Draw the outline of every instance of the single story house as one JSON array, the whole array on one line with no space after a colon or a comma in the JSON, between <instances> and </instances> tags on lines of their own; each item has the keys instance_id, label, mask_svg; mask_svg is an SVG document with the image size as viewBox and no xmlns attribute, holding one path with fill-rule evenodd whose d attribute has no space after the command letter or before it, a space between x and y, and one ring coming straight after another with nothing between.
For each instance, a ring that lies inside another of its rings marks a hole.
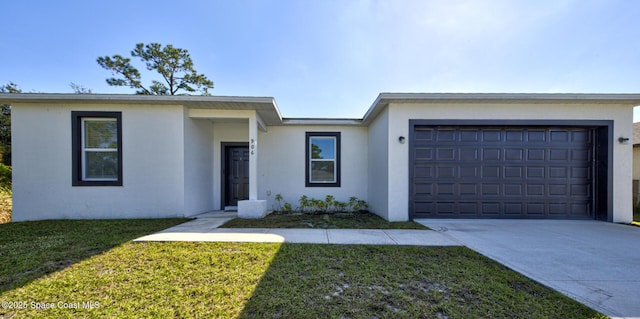
<instances>
[{"instance_id":1,"label":"single story house","mask_svg":"<svg viewBox=\"0 0 640 319\"><path fill-rule=\"evenodd\" d=\"M381 93L361 119L283 118L272 97L31 94L0 94L0 103L12 104L13 220L184 217L237 205L240 214L259 217L273 207L276 193L295 205L301 195L320 198L330 195L343 202L354 196L367 201L369 210L392 222L420 218L592 219L624 223L632 221L632 109L640 103L640 94L463 94Z\"/></svg>"}]
</instances>

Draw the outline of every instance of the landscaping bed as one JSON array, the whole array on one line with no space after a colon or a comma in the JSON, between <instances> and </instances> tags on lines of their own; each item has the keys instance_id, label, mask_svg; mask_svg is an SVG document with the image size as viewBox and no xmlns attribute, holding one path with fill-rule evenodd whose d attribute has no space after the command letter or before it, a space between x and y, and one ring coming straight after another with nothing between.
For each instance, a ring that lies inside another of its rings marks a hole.
<instances>
[{"instance_id":1,"label":"landscaping bed","mask_svg":"<svg viewBox=\"0 0 640 319\"><path fill-rule=\"evenodd\" d=\"M428 230L428 228L416 222L389 222L378 216L368 212L338 213L286 213L276 212L259 219L245 219L237 218L230 221L221 226L221 228L301 228L324 229L417 229Z\"/></svg>"}]
</instances>

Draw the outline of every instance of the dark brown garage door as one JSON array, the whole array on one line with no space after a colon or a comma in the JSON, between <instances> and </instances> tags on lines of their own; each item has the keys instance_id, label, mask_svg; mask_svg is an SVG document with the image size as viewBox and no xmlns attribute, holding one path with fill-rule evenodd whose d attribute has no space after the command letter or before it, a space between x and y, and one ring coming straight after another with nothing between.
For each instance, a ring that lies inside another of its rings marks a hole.
<instances>
[{"instance_id":1,"label":"dark brown garage door","mask_svg":"<svg viewBox=\"0 0 640 319\"><path fill-rule=\"evenodd\" d=\"M413 129L411 144L410 191L410 209L412 218L531 218L594 219L594 129L578 127L469 126L416 125Z\"/></svg>"}]
</instances>

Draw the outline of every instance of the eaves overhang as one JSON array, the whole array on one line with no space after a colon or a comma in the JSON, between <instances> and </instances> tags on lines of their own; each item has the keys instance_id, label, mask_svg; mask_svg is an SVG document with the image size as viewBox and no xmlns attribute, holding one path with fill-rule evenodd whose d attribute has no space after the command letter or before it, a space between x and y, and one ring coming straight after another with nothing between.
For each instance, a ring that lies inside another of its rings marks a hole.
<instances>
[{"instance_id":1,"label":"eaves overhang","mask_svg":"<svg viewBox=\"0 0 640 319\"><path fill-rule=\"evenodd\" d=\"M0 103L9 104L24 103L37 104L41 104L49 106L53 104L122 104L139 105L143 104L148 105L181 105L188 108L197 109L247 110L255 110L265 123L267 125L282 125L282 116L273 97L222 96L175 96L108 94L63 94L41 93L20 93L16 94L4 93L0 93Z\"/></svg>"},{"instance_id":2,"label":"eaves overhang","mask_svg":"<svg viewBox=\"0 0 640 319\"><path fill-rule=\"evenodd\" d=\"M251 110L255 110L267 126L274 125L339 125L368 126L385 107L392 103L475 103L479 104L488 103L568 103L582 104L587 103L640 105L640 94L597 94L575 93L381 93L369 108L362 119L322 118L283 118L273 97L227 96L167 96L145 95L109 94L69 94L47 93L0 93L0 103L8 104L23 103L30 103L47 105L56 104L114 104L181 105L193 109Z\"/></svg>"},{"instance_id":3,"label":"eaves overhang","mask_svg":"<svg viewBox=\"0 0 640 319\"><path fill-rule=\"evenodd\" d=\"M392 103L476 103L480 104L485 103L572 103L580 104L589 103L612 104L627 104L631 106L635 106L640 105L640 94L598 94L576 93L380 93L362 118L363 125L369 125L383 109Z\"/></svg>"}]
</instances>

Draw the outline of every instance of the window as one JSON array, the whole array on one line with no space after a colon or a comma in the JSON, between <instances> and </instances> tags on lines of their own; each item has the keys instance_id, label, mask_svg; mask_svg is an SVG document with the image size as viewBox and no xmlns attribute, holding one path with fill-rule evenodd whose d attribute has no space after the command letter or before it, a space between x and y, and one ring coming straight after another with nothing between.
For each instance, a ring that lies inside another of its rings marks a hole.
<instances>
[{"instance_id":1,"label":"window","mask_svg":"<svg viewBox=\"0 0 640 319\"><path fill-rule=\"evenodd\" d=\"M72 116L72 172L73 186L122 186L122 145L121 112L87 112L73 111Z\"/></svg>"},{"instance_id":2,"label":"window","mask_svg":"<svg viewBox=\"0 0 640 319\"><path fill-rule=\"evenodd\" d=\"M340 132L306 132L306 187L340 187Z\"/></svg>"}]
</instances>

